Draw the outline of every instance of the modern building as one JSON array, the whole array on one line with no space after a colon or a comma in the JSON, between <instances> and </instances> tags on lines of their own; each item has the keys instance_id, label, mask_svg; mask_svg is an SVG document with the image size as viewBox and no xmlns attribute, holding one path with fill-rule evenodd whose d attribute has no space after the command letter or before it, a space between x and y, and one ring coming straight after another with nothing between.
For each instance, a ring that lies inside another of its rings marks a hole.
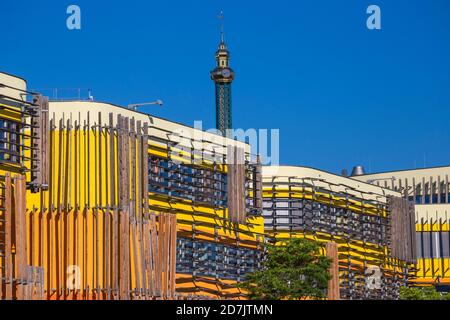
<instances>
[{"instance_id":1,"label":"modern building","mask_svg":"<svg viewBox=\"0 0 450 320\"><path fill-rule=\"evenodd\" d=\"M413 228L413 207L409 205L400 192L311 168L288 166L263 167L263 202L266 236L268 240L276 243L292 237L301 237L318 241L324 245L328 243L335 243L337 247L338 271L336 275L339 279L339 296L344 299L398 299L400 286L407 285L414 273L415 252L412 240Z\"/></svg>"},{"instance_id":2,"label":"modern building","mask_svg":"<svg viewBox=\"0 0 450 320\"><path fill-rule=\"evenodd\" d=\"M388 188L402 194L404 198L415 204L416 241L417 245L417 278L415 282L419 285L435 285L440 290L450 292L450 201L450 186L449 182L450 166L439 167L396 171L384 172L355 176L355 179Z\"/></svg>"},{"instance_id":3,"label":"modern building","mask_svg":"<svg viewBox=\"0 0 450 320\"><path fill-rule=\"evenodd\" d=\"M408 285L436 285L443 290L448 286L450 269L449 238L450 167L444 167L381 173L366 175L363 168L356 168L349 178L311 168L290 166L262 167L251 153L249 144L109 103L88 100L50 101L38 93L28 92L26 80L0 72L0 299L100 300L193 299L239 299L247 297L236 285L244 279L246 274L260 268L264 256L263 243L281 244L283 240L294 237L313 239L323 244L323 253L333 258L334 277L333 298L352 299L398 299L400 286ZM218 127L231 128L231 85L234 75L229 66L229 55L222 37L217 56L217 68L212 74L218 96Z\"/></svg>"},{"instance_id":4,"label":"modern building","mask_svg":"<svg viewBox=\"0 0 450 320\"><path fill-rule=\"evenodd\" d=\"M42 96L33 93L34 103L25 102L26 82L16 77L2 74L0 80L3 89L0 112L3 149L1 153L2 164L1 249L1 298L6 299L176 299L199 298L241 298L244 294L235 286L246 274L259 266L264 235L262 208L261 165L250 160L250 145L108 103L89 101L67 101L49 102Z\"/></svg>"}]
</instances>

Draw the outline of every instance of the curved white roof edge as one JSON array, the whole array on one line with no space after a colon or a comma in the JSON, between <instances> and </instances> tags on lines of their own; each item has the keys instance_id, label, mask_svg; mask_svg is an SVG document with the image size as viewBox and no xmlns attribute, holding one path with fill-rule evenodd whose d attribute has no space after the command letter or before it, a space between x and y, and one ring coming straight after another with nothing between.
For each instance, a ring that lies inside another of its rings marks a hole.
<instances>
[{"instance_id":1,"label":"curved white roof edge","mask_svg":"<svg viewBox=\"0 0 450 320\"><path fill-rule=\"evenodd\" d=\"M313 182L317 183L317 185L323 185L330 184L335 185L336 191L342 191L352 193L357 193L361 192L371 194L389 196L389 195L401 197L401 193L384 188L348 177L341 176L318 169L300 166L264 166L262 171L264 180L273 179L280 182L287 182L288 178L309 179Z\"/></svg>"},{"instance_id":2,"label":"curved white roof edge","mask_svg":"<svg viewBox=\"0 0 450 320\"><path fill-rule=\"evenodd\" d=\"M98 113L102 112L102 123L109 123L109 113L114 113L113 124L115 125L118 114L130 118L134 118L136 121L147 122L149 126L164 130L169 132L176 133L183 138L187 138L185 142L191 144L187 140L191 138L197 141L204 141L206 145L210 142L222 145L233 145L241 147L248 153L251 151L249 144L231 139L215 134L197 129L196 128L140 112L124 107L105 102L89 101L50 101L49 106L49 118L55 117L55 120L64 119L68 120L71 116L73 121L80 120L82 124L87 118L87 112L89 112L90 122L94 123L98 122ZM162 138L166 138L163 133L159 133ZM180 144L185 144L181 140Z\"/></svg>"},{"instance_id":3,"label":"curved white roof edge","mask_svg":"<svg viewBox=\"0 0 450 320\"><path fill-rule=\"evenodd\" d=\"M0 85L0 95L4 95L15 99L22 100L26 97L20 94L27 90L27 84L26 80L20 77L3 72L0 72L0 84L8 86L17 89L17 90L12 89L10 88L4 87Z\"/></svg>"}]
</instances>

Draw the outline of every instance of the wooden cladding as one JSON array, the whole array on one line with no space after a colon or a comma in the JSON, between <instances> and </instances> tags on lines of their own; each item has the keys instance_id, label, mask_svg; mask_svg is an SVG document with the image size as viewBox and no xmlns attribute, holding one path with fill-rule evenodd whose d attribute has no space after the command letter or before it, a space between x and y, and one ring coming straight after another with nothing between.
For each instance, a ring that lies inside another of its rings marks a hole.
<instances>
[{"instance_id":1,"label":"wooden cladding","mask_svg":"<svg viewBox=\"0 0 450 320\"><path fill-rule=\"evenodd\" d=\"M244 149L234 146L227 146L228 186L228 203L229 221L237 223L245 223L246 217L245 188L245 156Z\"/></svg>"},{"instance_id":2,"label":"wooden cladding","mask_svg":"<svg viewBox=\"0 0 450 320\"><path fill-rule=\"evenodd\" d=\"M12 227L13 233L5 233L6 259L2 259L2 291L4 299L30 299L34 297L59 300L101 300L105 299L124 300L168 299L176 297L175 286L177 224L175 214L151 212L149 208L148 173L148 125L120 115L109 114L109 119L102 119L101 112L92 116L90 112L86 112L86 117L73 120L72 115L67 118L57 118L53 115L49 125L48 152L49 173L47 190L40 189L40 194L28 193L27 209L25 209L25 183L24 176L13 183L14 189L8 188L11 181L5 178L5 199L2 203L5 213L4 223L6 230ZM21 284L33 285L31 289L21 288ZM12 213L12 208L21 214ZM43 177L35 176L43 181Z\"/></svg>"},{"instance_id":3,"label":"wooden cladding","mask_svg":"<svg viewBox=\"0 0 450 320\"><path fill-rule=\"evenodd\" d=\"M339 272L339 264L338 251L338 247L337 243L329 242L326 245L326 256L331 260L330 271L331 278L328 283L327 296L327 300L340 300Z\"/></svg>"},{"instance_id":4,"label":"wooden cladding","mask_svg":"<svg viewBox=\"0 0 450 320\"><path fill-rule=\"evenodd\" d=\"M388 198L390 217L390 243L389 247L391 252L392 257L409 262L416 262L416 252L415 219L414 204L403 198L392 196Z\"/></svg>"},{"instance_id":5,"label":"wooden cladding","mask_svg":"<svg viewBox=\"0 0 450 320\"><path fill-rule=\"evenodd\" d=\"M253 193L254 191L253 200L253 205L255 209L259 211L259 213L262 213L263 205L263 187L262 170L261 159L259 155L257 157L257 161L254 167L253 176Z\"/></svg>"},{"instance_id":6,"label":"wooden cladding","mask_svg":"<svg viewBox=\"0 0 450 320\"><path fill-rule=\"evenodd\" d=\"M176 215L168 213L160 213L158 216L158 250L154 251L159 253L158 255L153 257L155 260L158 272L156 274L156 278L154 282L157 286L157 292L160 292L160 296L171 299L175 298L174 294L176 287L176 262L177 240L177 230Z\"/></svg>"},{"instance_id":7,"label":"wooden cladding","mask_svg":"<svg viewBox=\"0 0 450 320\"><path fill-rule=\"evenodd\" d=\"M49 125L49 103L48 98L40 95L36 95L33 102L37 106L35 109L35 113L33 117L31 117L31 148L32 152L31 161L31 175L30 188L32 192L37 192L41 187L44 191L48 189L49 169Z\"/></svg>"},{"instance_id":8,"label":"wooden cladding","mask_svg":"<svg viewBox=\"0 0 450 320\"><path fill-rule=\"evenodd\" d=\"M0 245L1 276L0 287L0 299L12 300L19 299L34 300L43 299L43 269L38 267L28 266L27 226L26 219L26 185L25 176L16 175L12 180L9 173L6 173L2 187L2 199Z\"/></svg>"}]
</instances>

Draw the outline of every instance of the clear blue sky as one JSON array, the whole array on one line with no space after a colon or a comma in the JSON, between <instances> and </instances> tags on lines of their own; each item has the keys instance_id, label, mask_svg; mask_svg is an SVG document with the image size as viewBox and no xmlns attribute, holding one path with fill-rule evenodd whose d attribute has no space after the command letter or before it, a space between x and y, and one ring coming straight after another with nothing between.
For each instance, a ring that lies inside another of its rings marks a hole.
<instances>
[{"instance_id":1,"label":"clear blue sky","mask_svg":"<svg viewBox=\"0 0 450 320\"><path fill-rule=\"evenodd\" d=\"M360 163L373 172L418 167L433 166L450 164L450 1L446 0L338 0L272 1L250 0L142 1L43 0L39 1L0 1L0 30L2 43L0 53L0 70L19 75L29 80L29 88L92 88L96 99L123 105L160 98L166 103L163 108L146 109L156 115L191 125L194 120L203 120L206 127L214 127L214 88L208 72L214 67L214 55L219 39L217 15L222 8L226 17L226 39L232 54L232 66L236 73L233 89L234 126L245 128L279 128L281 136L281 164L312 166L334 172ZM69 31L66 27L66 7L71 4L80 5L82 12L82 31ZM371 31L366 28L366 7L371 4L380 5L382 12L382 31Z\"/></svg>"}]
</instances>

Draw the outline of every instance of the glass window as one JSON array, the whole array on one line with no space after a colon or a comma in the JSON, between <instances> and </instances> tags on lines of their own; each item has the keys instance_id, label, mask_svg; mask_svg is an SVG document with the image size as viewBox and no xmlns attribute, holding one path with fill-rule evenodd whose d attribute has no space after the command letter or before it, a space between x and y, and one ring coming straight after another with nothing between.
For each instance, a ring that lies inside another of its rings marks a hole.
<instances>
[{"instance_id":1,"label":"glass window","mask_svg":"<svg viewBox=\"0 0 450 320\"><path fill-rule=\"evenodd\" d=\"M252 272L257 268L262 254L259 251L245 248L238 248L231 246L221 244L202 241L198 241L186 238L179 238L177 241L177 272L213 277L217 277L224 279L236 280L240 276L244 277L247 273Z\"/></svg>"},{"instance_id":2,"label":"glass window","mask_svg":"<svg viewBox=\"0 0 450 320\"><path fill-rule=\"evenodd\" d=\"M149 162L149 191L153 192L186 199L199 203L204 203L211 206L226 207L227 203L227 182L226 175L220 172L215 172L212 170L201 169L185 164L179 164L167 159L154 157L150 157Z\"/></svg>"},{"instance_id":3,"label":"glass window","mask_svg":"<svg viewBox=\"0 0 450 320\"><path fill-rule=\"evenodd\" d=\"M440 237L441 258L450 258L450 232L441 232Z\"/></svg>"},{"instance_id":4,"label":"glass window","mask_svg":"<svg viewBox=\"0 0 450 320\"><path fill-rule=\"evenodd\" d=\"M422 200L422 196L420 195L416 195L416 199L415 203L417 204L421 204Z\"/></svg>"},{"instance_id":5,"label":"glass window","mask_svg":"<svg viewBox=\"0 0 450 320\"><path fill-rule=\"evenodd\" d=\"M420 258L450 258L450 232L416 232L417 248L417 256L420 260Z\"/></svg>"},{"instance_id":6,"label":"glass window","mask_svg":"<svg viewBox=\"0 0 450 320\"><path fill-rule=\"evenodd\" d=\"M431 245L432 245L431 240L431 233L429 232L417 232L416 234L417 238L418 252L418 256L421 258L431 258L432 254Z\"/></svg>"},{"instance_id":7,"label":"glass window","mask_svg":"<svg viewBox=\"0 0 450 320\"><path fill-rule=\"evenodd\" d=\"M440 238L440 233L438 232L431 232L431 250L432 252L431 257L434 258L438 258L442 256L441 251Z\"/></svg>"},{"instance_id":8,"label":"glass window","mask_svg":"<svg viewBox=\"0 0 450 320\"><path fill-rule=\"evenodd\" d=\"M4 119L0 119L0 161L5 161L17 163L21 163L20 131L21 125L16 122Z\"/></svg>"}]
</instances>

